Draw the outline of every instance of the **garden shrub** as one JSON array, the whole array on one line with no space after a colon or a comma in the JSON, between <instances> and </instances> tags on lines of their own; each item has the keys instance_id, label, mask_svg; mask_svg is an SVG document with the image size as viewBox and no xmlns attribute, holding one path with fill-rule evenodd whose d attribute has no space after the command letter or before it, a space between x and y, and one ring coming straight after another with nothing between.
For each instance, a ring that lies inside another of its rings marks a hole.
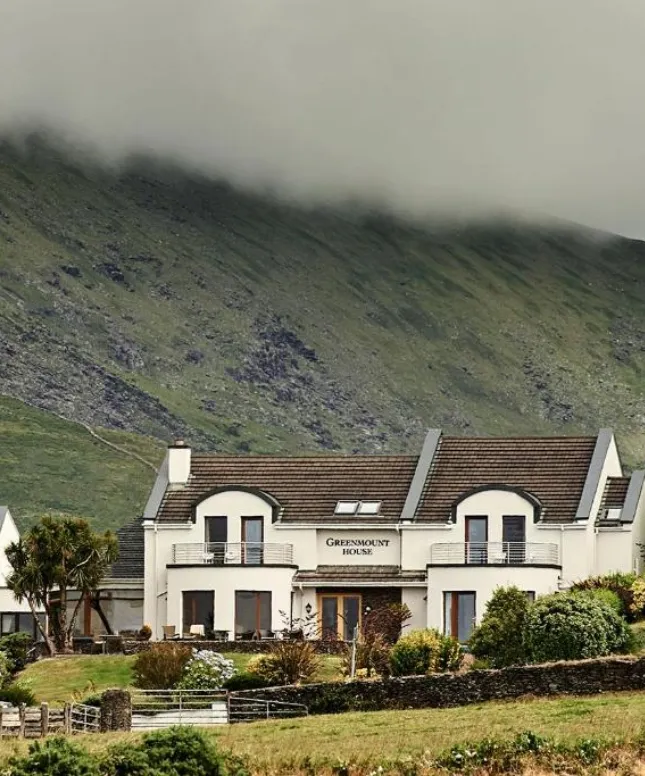
<instances>
[{"instance_id":1,"label":"garden shrub","mask_svg":"<svg viewBox=\"0 0 645 776\"><path fill-rule=\"evenodd\" d=\"M226 759L217 749L214 743L201 731L193 727L173 727L144 735L140 743L119 743L109 747L100 764L100 776L219 776L225 774L239 776L249 776L241 761L230 758L231 767L226 769Z\"/></svg>"},{"instance_id":2,"label":"garden shrub","mask_svg":"<svg viewBox=\"0 0 645 776\"><path fill-rule=\"evenodd\" d=\"M37 700L35 695L31 688L24 682L14 682L0 689L0 701L11 703L14 707L23 704L26 706L33 706L37 705Z\"/></svg>"},{"instance_id":3,"label":"garden shrub","mask_svg":"<svg viewBox=\"0 0 645 776\"><path fill-rule=\"evenodd\" d=\"M622 603L623 609L621 614L629 620L633 620L635 616L632 606L633 602L633 592L632 588L637 578L636 573L616 572L610 574L588 578L575 583L571 588L572 591L581 591L597 589L606 589L615 592L618 596Z\"/></svg>"},{"instance_id":4,"label":"garden shrub","mask_svg":"<svg viewBox=\"0 0 645 776\"><path fill-rule=\"evenodd\" d=\"M186 665L182 677L175 687L186 690L213 690L221 688L224 683L234 675L235 671L233 662L217 652L206 650L193 650L192 657Z\"/></svg>"},{"instance_id":5,"label":"garden shrub","mask_svg":"<svg viewBox=\"0 0 645 776\"><path fill-rule=\"evenodd\" d=\"M33 642L31 636L26 633L11 633L0 638L0 650L6 654L9 662L8 669L11 674L13 674L23 670L26 666L28 658L28 652Z\"/></svg>"},{"instance_id":6,"label":"garden shrub","mask_svg":"<svg viewBox=\"0 0 645 776\"><path fill-rule=\"evenodd\" d=\"M632 600L630 607L630 613L633 618L640 619L645 616L645 578L641 577L637 577L634 581L631 588Z\"/></svg>"},{"instance_id":7,"label":"garden shrub","mask_svg":"<svg viewBox=\"0 0 645 776\"><path fill-rule=\"evenodd\" d=\"M526 620L525 641L529 658L534 662L545 662L563 660L572 660L597 657L625 651L629 644L630 634L626 622L606 603L593 596L573 592L552 594L539 599L531 606Z\"/></svg>"},{"instance_id":8,"label":"garden shrub","mask_svg":"<svg viewBox=\"0 0 645 776\"><path fill-rule=\"evenodd\" d=\"M390 658L392 647L380 633L368 632L361 637L356 643L355 666L357 671L364 671L367 677L377 676L386 677L390 675ZM352 649L351 645L347 645L341 657L341 672L348 677L351 671L351 661Z\"/></svg>"},{"instance_id":9,"label":"garden shrub","mask_svg":"<svg viewBox=\"0 0 645 776\"><path fill-rule=\"evenodd\" d=\"M134 685L142 689L166 689L175 687L182 677L186 666L192 657L192 651L189 645L173 642L165 642L158 644L153 644L151 648L138 654L133 667Z\"/></svg>"},{"instance_id":10,"label":"garden shrub","mask_svg":"<svg viewBox=\"0 0 645 776\"><path fill-rule=\"evenodd\" d=\"M371 636L380 636L383 642L391 645L395 643L400 637L402 630L407 622L411 619L412 615L408 606L404 604L388 604L374 609L366 614L363 619L362 630L363 636L366 640Z\"/></svg>"},{"instance_id":11,"label":"garden shrub","mask_svg":"<svg viewBox=\"0 0 645 776\"><path fill-rule=\"evenodd\" d=\"M399 639L392 649L390 657L390 665L392 673L396 676L408 676L457 670L461 664L463 656L459 643L453 637L442 635L437 629L424 629L412 631Z\"/></svg>"},{"instance_id":12,"label":"garden shrub","mask_svg":"<svg viewBox=\"0 0 645 776\"><path fill-rule=\"evenodd\" d=\"M150 763L147 752L140 745L127 742L120 742L109 747L100 764L100 770L101 776L158 776L159 772Z\"/></svg>"},{"instance_id":13,"label":"garden shrub","mask_svg":"<svg viewBox=\"0 0 645 776\"><path fill-rule=\"evenodd\" d=\"M28 756L21 758L14 757L10 760L8 773L12 776L99 776L98 763L85 750L61 736L46 739L43 743L37 741L29 745Z\"/></svg>"},{"instance_id":14,"label":"garden shrub","mask_svg":"<svg viewBox=\"0 0 645 776\"><path fill-rule=\"evenodd\" d=\"M247 665L247 671L260 677L272 686L299 684L312 679L320 666L320 660L311 643L306 641L277 643L269 653L258 655L251 659Z\"/></svg>"},{"instance_id":15,"label":"garden shrub","mask_svg":"<svg viewBox=\"0 0 645 776\"><path fill-rule=\"evenodd\" d=\"M173 727L147 734L143 737L141 746L155 770L155 776L219 776L225 772L224 759L212 741L200 730L194 727Z\"/></svg>"},{"instance_id":16,"label":"garden shrub","mask_svg":"<svg viewBox=\"0 0 645 776\"><path fill-rule=\"evenodd\" d=\"M497 668L526 662L526 651L524 643L524 629L527 615L531 604L525 592L514 586L497 588L488 602L481 623L474 631L468 643L470 652L478 659L485 659L491 667Z\"/></svg>"},{"instance_id":17,"label":"garden shrub","mask_svg":"<svg viewBox=\"0 0 645 776\"><path fill-rule=\"evenodd\" d=\"M589 595L596 599L605 603L617 613L621 618L625 618L624 606L618 594L614 591L607 588L598 588L580 592L579 594L584 594Z\"/></svg>"},{"instance_id":18,"label":"garden shrub","mask_svg":"<svg viewBox=\"0 0 645 776\"><path fill-rule=\"evenodd\" d=\"M234 691L265 688L269 686L269 682L257 673L252 673L247 671L237 673L223 683L223 688L227 690Z\"/></svg>"}]
</instances>

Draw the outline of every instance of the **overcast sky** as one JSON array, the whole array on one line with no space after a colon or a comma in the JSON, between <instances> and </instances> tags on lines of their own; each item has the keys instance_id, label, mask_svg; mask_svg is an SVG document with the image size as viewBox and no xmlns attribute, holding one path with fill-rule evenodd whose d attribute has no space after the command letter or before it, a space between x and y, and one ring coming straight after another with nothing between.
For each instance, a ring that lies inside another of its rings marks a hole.
<instances>
[{"instance_id":1,"label":"overcast sky","mask_svg":"<svg viewBox=\"0 0 645 776\"><path fill-rule=\"evenodd\" d=\"M135 149L170 155L233 182L270 187L310 200L366 199L409 213L443 212L474 213L512 209L555 215L645 238L645 4L644 0L229 0L0 0L0 127L44 123L95 146L114 159Z\"/></svg>"}]
</instances>

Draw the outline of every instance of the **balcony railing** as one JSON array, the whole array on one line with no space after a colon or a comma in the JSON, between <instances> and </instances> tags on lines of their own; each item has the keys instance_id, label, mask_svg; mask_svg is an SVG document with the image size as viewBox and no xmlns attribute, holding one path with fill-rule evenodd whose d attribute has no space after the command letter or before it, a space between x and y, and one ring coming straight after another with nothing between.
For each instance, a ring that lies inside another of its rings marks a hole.
<instances>
[{"instance_id":1,"label":"balcony railing","mask_svg":"<svg viewBox=\"0 0 645 776\"><path fill-rule=\"evenodd\" d=\"M486 543L473 542L469 543L435 543L430 546L430 565L497 565L560 566L559 546L554 543L524 543L510 542Z\"/></svg>"},{"instance_id":2,"label":"balcony railing","mask_svg":"<svg viewBox=\"0 0 645 776\"><path fill-rule=\"evenodd\" d=\"M289 565L293 563L293 545L280 543L183 543L173 545L172 552L172 564L207 565L264 565L271 564L278 565L282 564Z\"/></svg>"}]
</instances>

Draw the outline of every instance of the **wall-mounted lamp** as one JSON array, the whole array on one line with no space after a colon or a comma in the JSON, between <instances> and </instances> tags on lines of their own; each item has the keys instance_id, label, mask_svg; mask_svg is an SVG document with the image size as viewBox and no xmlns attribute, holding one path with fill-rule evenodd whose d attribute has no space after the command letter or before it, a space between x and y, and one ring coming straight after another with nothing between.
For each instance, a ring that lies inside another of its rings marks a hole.
<instances>
[{"instance_id":1,"label":"wall-mounted lamp","mask_svg":"<svg viewBox=\"0 0 645 776\"><path fill-rule=\"evenodd\" d=\"M307 603L305 607L305 612L306 610L307 615L310 615L312 611L312 607L311 603Z\"/></svg>"},{"instance_id":2,"label":"wall-mounted lamp","mask_svg":"<svg viewBox=\"0 0 645 776\"><path fill-rule=\"evenodd\" d=\"M370 613L372 609L371 608L370 606L366 606L364 611L366 615Z\"/></svg>"}]
</instances>

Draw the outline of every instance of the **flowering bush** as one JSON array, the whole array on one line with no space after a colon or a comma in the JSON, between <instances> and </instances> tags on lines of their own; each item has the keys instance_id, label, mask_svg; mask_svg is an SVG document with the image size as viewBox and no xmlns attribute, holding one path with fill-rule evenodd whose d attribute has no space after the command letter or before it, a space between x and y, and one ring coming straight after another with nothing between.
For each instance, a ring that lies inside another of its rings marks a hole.
<instances>
[{"instance_id":1,"label":"flowering bush","mask_svg":"<svg viewBox=\"0 0 645 776\"><path fill-rule=\"evenodd\" d=\"M525 643L531 662L542 662L591 658L625 651L629 644L629 627L610 605L588 594L574 592L566 594L562 593L542 597L535 602L528 612L525 629Z\"/></svg>"},{"instance_id":2,"label":"flowering bush","mask_svg":"<svg viewBox=\"0 0 645 776\"><path fill-rule=\"evenodd\" d=\"M449 636L443 635L435 629L425 629L412 631L400 639L392 649L390 659L392 673L396 676L406 676L427 674L446 671L455 671L460 667L463 657L462 651L458 642Z\"/></svg>"},{"instance_id":3,"label":"flowering bush","mask_svg":"<svg viewBox=\"0 0 645 776\"><path fill-rule=\"evenodd\" d=\"M183 676L176 686L180 689L189 690L211 690L221 688L224 683L234 675L235 671L233 662L220 654L209 650L193 650L192 656L184 669Z\"/></svg>"},{"instance_id":4,"label":"flowering bush","mask_svg":"<svg viewBox=\"0 0 645 776\"><path fill-rule=\"evenodd\" d=\"M630 609L633 616L641 618L645 612L645 578L641 577L637 577L631 586L632 598Z\"/></svg>"}]
</instances>

